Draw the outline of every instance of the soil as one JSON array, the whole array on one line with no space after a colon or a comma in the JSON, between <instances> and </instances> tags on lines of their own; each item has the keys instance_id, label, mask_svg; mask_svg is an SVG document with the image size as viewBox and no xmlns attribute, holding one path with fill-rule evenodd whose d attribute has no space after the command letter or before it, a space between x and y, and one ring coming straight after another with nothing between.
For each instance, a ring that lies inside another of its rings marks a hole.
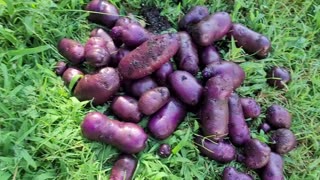
<instances>
[{"instance_id":1,"label":"soil","mask_svg":"<svg viewBox=\"0 0 320 180\"><path fill-rule=\"evenodd\" d=\"M153 33L159 33L168 29L171 28L171 24L170 23L166 17L160 15L161 10L155 7L150 7L144 6L146 7L142 7L141 11L141 15L146 19L146 29Z\"/></svg>"}]
</instances>

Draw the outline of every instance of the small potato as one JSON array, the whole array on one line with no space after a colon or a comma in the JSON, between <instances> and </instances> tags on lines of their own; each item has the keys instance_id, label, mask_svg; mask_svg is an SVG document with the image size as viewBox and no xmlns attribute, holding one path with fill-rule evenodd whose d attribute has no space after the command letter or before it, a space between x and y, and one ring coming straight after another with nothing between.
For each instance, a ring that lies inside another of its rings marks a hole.
<instances>
[{"instance_id":1,"label":"small potato","mask_svg":"<svg viewBox=\"0 0 320 180\"><path fill-rule=\"evenodd\" d=\"M120 73L124 79L137 79L142 78L151 74L155 71L159 69L161 66L167 62L175 55L179 48L178 37L176 34L164 34L160 35L156 35L154 36L132 51L121 60L119 64L118 69Z\"/></svg>"},{"instance_id":2,"label":"small potato","mask_svg":"<svg viewBox=\"0 0 320 180\"><path fill-rule=\"evenodd\" d=\"M70 83L73 78L77 76L84 76L84 73L78 69L73 67L68 67L70 68L67 68L64 72L62 76L62 78L66 86L69 86Z\"/></svg>"},{"instance_id":3,"label":"small potato","mask_svg":"<svg viewBox=\"0 0 320 180\"><path fill-rule=\"evenodd\" d=\"M204 6L195 6L187 12L183 18L179 21L179 29L182 30L187 30L188 26L199 22L204 18L209 15L209 10Z\"/></svg>"},{"instance_id":4,"label":"small potato","mask_svg":"<svg viewBox=\"0 0 320 180\"><path fill-rule=\"evenodd\" d=\"M84 46L78 42L74 40L65 38L61 39L58 44L58 49L59 53L63 56L73 64L79 64L83 62L85 57L83 56L85 55Z\"/></svg>"},{"instance_id":5,"label":"small potato","mask_svg":"<svg viewBox=\"0 0 320 180\"><path fill-rule=\"evenodd\" d=\"M103 25L109 28L112 28L118 19L119 17L119 12L117 8L115 6L108 2L104 0L92 0L86 7L85 9L88 11L94 11L90 13L88 17L88 20L95 23Z\"/></svg>"},{"instance_id":6,"label":"small potato","mask_svg":"<svg viewBox=\"0 0 320 180\"><path fill-rule=\"evenodd\" d=\"M64 72L65 72L68 67L68 66L65 62L61 61L59 63L58 61L55 67L55 72L58 76L62 76Z\"/></svg>"},{"instance_id":7,"label":"small potato","mask_svg":"<svg viewBox=\"0 0 320 180\"><path fill-rule=\"evenodd\" d=\"M100 142L111 145L117 148L121 151L128 154L132 154L137 153L143 150L146 146L148 136L140 126L136 124L128 122L123 122L111 119L99 112L89 112L85 117L81 125L82 132L84 136L90 140Z\"/></svg>"},{"instance_id":8,"label":"small potato","mask_svg":"<svg viewBox=\"0 0 320 180\"><path fill-rule=\"evenodd\" d=\"M146 76L146 77L133 81L127 81L126 87L125 88L126 92L127 92L138 98L145 92L152 89L157 87L158 86L156 82L149 76Z\"/></svg>"},{"instance_id":9,"label":"small potato","mask_svg":"<svg viewBox=\"0 0 320 180\"><path fill-rule=\"evenodd\" d=\"M198 67L199 62L198 53L196 46L192 41L191 37L190 36L187 32L179 32L178 35L179 35L179 39L180 47L176 55L175 54L175 59L177 63L178 69L186 71L194 75L196 75L197 74L199 70L199 65Z\"/></svg>"},{"instance_id":10,"label":"small potato","mask_svg":"<svg viewBox=\"0 0 320 180\"><path fill-rule=\"evenodd\" d=\"M107 49L106 42L103 38L99 37L90 37L85 46L85 57L86 61L85 62L89 65L93 67L99 68L100 67L106 66L109 64L111 57Z\"/></svg>"},{"instance_id":11,"label":"small potato","mask_svg":"<svg viewBox=\"0 0 320 180\"><path fill-rule=\"evenodd\" d=\"M161 66L154 74L155 78L158 83L158 84L163 85L167 85L167 80L170 74L174 72L174 68L171 62L170 61L166 63Z\"/></svg>"},{"instance_id":12,"label":"small potato","mask_svg":"<svg viewBox=\"0 0 320 180\"><path fill-rule=\"evenodd\" d=\"M205 47L200 51L199 58L200 56L200 61L202 66L206 66L210 64L215 62L219 62L222 61L221 57L218 51L213 45L210 45Z\"/></svg>"},{"instance_id":13,"label":"small potato","mask_svg":"<svg viewBox=\"0 0 320 180\"><path fill-rule=\"evenodd\" d=\"M264 133L266 133L270 132L272 128L271 127L268 123L264 122L265 123L262 123L259 127L260 130L264 131Z\"/></svg>"},{"instance_id":14,"label":"small potato","mask_svg":"<svg viewBox=\"0 0 320 180\"><path fill-rule=\"evenodd\" d=\"M230 162L234 160L236 155L236 150L234 146L226 141L215 142L204 137L197 135L195 138L195 142L198 147L200 152L204 155L211 159L221 163L226 163Z\"/></svg>"},{"instance_id":15,"label":"small potato","mask_svg":"<svg viewBox=\"0 0 320 180\"><path fill-rule=\"evenodd\" d=\"M142 114L139 110L138 105L138 101L135 99L129 96L117 96L113 101L111 105L111 108L114 114L122 120L124 121L136 123L140 122L142 118Z\"/></svg>"},{"instance_id":16,"label":"small potato","mask_svg":"<svg viewBox=\"0 0 320 180\"><path fill-rule=\"evenodd\" d=\"M187 112L186 111L184 104L173 98L171 98L169 102L158 111L154 114L151 117L148 124L148 128L153 136L158 139L162 140L168 138L175 130L178 126L181 121L185 118Z\"/></svg>"},{"instance_id":17,"label":"small potato","mask_svg":"<svg viewBox=\"0 0 320 180\"><path fill-rule=\"evenodd\" d=\"M268 72L267 77L268 78L267 83L271 86L278 88L276 89L281 89L285 88L285 85L289 83L291 81L291 77L290 72L286 69L282 67L274 67Z\"/></svg>"},{"instance_id":18,"label":"small potato","mask_svg":"<svg viewBox=\"0 0 320 180\"><path fill-rule=\"evenodd\" d=\"M283 107L279 105L273 104L267 110L266 118L266 122L276 129L281 128L290 128L292 119L291 116L291 114Z\"/></svg>"},{"instance_id":19,"label":"small potato","mask_svg":"<svg viewBox=\"0 0 320 180\"><path fill-rule=\"evenodd\" d=\"M245 118L255 118L259 117L259 116L261 113L261 108L259 104L252 98L241 98L240 100L243 111Z\"/></svg>"},{"instance_id":20,"label":"small potato","mask_svg":"<svg viewBox=\"0 0 320 180\"><path fill-rule=\"evenodd\" d=\"M119 156L117 160L114 164L112 168L111 173L109 180L132 180L137 164L137 160L131 155L123 154Z\"/></svg>"},{"instance_id":21,"label":"small potato","mask_svg":"<svg viewBox=\"0 0 320 180\"><path fill-rule=\"evenodd\" d=\"M160 109L162 107L169 101L170 95L169 89L166 87L158 87L147 91L144 93L143 93L138 102L138 106L140 111L146 115L150 115L154 113Z\"/></svg>"},{"instance_id":22,"label":"small potato","mask_svg":"<svg viewBox=\"0 0 320 180\"><path fill-rule=\"evenodd\" d=\"M253 178L249 175L248 174L237 171L235 168L231 167L226 167L223 172L223 176L222 180L253 180Z\"/></svg>"},{"instance_id":23,"label":"small potato","mask_svg":"<svg viewBox=\"0 0 320 180\"><path fill-rule=\"evenodd\" d=\"M116 54L118 50L118 49L115 44L113 40L109 35L109 34L102 29L101 28L97 28L92 31L91 30L90 37L99 37L103 39L106 43L106 47L108 51L113 59Z\"/></svg>"},{"instance_id":24,"label":"small potato","mask_svg":"<svg viewBox=\"0 0 320 180\"><path fill-rule=\"evenodd\" d=\"M283 169L283 160L281 156L280 155L273 152L271 152L270 157L270 159L266 166L263 168L262 173L262 177L261 175L262 180L284 180Z\"/></svg>"},{"instance_id":25,"label":"small potato","mask_svg":"<svg viewBox=\"0 0 320 180\"><path fill-rule=\"evenodd\" d=\"M285 154L289 152L295 148L297 144L296 138L294 134L293 134L291 130L282 128L284 129L278 129L273 132L271 136L271 141L275 143L273 144L272 145L273 150L274 148L274 151L280 154Z\"/></svg>"},{"instance_id":26,"label":"small potato","mask_svg":"<svg viewBox=\"0 0 320 180\"><path fill-rule=\"evenodd\" d=\"M263 143L256 139L249 139L244 146L245 159L244 162L247 167L253 169L258 169L263 167L269 162L271 150L269 146L264 143Z\"/></svg>"},{"instance_id":27,"label":"small potato","mask_svg":"<svg viewBox=\"0 0 320 180\"><path fill-rule=\"evenodd\" d=\"M168 144L161 144L158 150L158 154L161 158L165 158L170 156L172 151L171 150L171 146Z\"/></svg>"},{"instance_id":28,"label":"small potato","mask_svg":"<svg viewBox=\"0 0 320 180\"><path fill-rule=\"evenodd\" d=\"M217 13L207 16L198 23L193 26L191 32L193 40L198 44L202 46L208 46L212 44L215 41L222 39L229 31L232 25L232 23L230 15L226 12L217 12Z\"/></svg>"},{"instance_id":29,"label":"small potato","mask_svg":"<svg viewBox=\"0 0 320 180\"><path fill-rule=\"evenodd\" d=\"M203 88L198 82L196 78L189 73L185 71L181 71L179 70L170 74L169 79L169 83L172 88L172 89L182 102L186 103L185 104L193 106L198 104L202 95Z\"/></svg>"},{"instance_id":30,"label":"small potato","mask_svg":"<svg viewBox=\"0 0 320 180\"><path fill-rule=\"evenodd\" d=\"M93 104L96 105L101 105L108 101L119 89L120 87L120 78L117 72L114 68L106 67L107 68L100 69L97 73L93 74L88 74L83 77L78 83L75 88L74 92L74 96L78 98L81 101L88 100L92 100L93 98Z\"/></svg>"},{"instance_id":31,"label":"small potato","mask_svg":"<svg viewBox=\"0 0 320 180\"><path fill-rule=\"evenodd\" d=\"M236 45L237 47L241 47L245 50L244 51L250 54L255 54L256 57L261 58L266 58L271 49L271 44L270 40L266 37L256 32L241 24L235 23L234 22L231 29L230 34L236 41Z\"/></svg>"}]
</instances>

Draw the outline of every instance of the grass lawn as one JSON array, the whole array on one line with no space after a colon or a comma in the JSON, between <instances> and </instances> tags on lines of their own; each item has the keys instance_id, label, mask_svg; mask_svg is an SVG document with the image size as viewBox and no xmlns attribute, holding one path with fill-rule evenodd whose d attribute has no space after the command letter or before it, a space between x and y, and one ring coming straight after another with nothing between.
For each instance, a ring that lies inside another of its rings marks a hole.
<instances>
[{"instance_id":1,"label":"grass lawn","mask_svg":"<svg viewBox=\"0 0 320 180\"><path fill-rule=\"evenodd\" d=\"M118 154L117 150L109 146L90 142L82 137L79 126L85 114L89 111L105 111L109 105L97 107L85 107L89 102L80 102L70 94L69 89L63 85L61 78L57 77L52 70L56 62L64 58L57 51L56 45L58 40L63 37L75 39L83 43L88 39L89 33L97 25L90 23L86 20L87 13L82 10L88 0L0 0L0 176L0 180L15 179L107 179L114 161ZM239 62L249 59L241 64L247 74L246 81L238 91L241 95L255 97L264 110L273 103L278 103L289 109L293 116L292 129L298 139L298 148L284 156L285 162L285 175L287 179L320 179L320 59L320 2L316 0L267 0L215 0L183 0L179 6L174 0L148 1L143 4L153 4L163 9L162 13L176 26L179 18L192 6L206 4L212 12L226 11L231 13L233 21L245 24L251 28L268 36L272 41L273 51L268 58L258 61L246 55L231 42L221 51L225 59ZM225 165L217 163L201 156L192 142L192 136L199 128L195 114L189 114L173 136L161 142L150 138L146 149L137 155L139 162L134 179L219 179ZM265 69L274 65L284 66L290 69L292 80L286 90L276 90L266 84ZM119 7L122 14L130 12L137 14L142 0L109 0ZM171 144L174 152L170 158L162 159L156 155L157 146L164 142ZM256 173L247 169L239 163L233 162L227 165L234 166L257 177ZM264 113L259 119L249 122L251 129L257 129L258 124L265 118ZM265 141L267 136L254 130L251 135ZM147 124L145 119L142 124Z\"/></svg>"}]
</instances>

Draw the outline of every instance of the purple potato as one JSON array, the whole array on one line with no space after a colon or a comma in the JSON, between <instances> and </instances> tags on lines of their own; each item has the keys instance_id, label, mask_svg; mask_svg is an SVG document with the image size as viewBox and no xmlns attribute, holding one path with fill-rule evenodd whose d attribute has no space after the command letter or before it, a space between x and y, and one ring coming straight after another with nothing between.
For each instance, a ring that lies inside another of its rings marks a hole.
<instances>
[{"instance_id":1,"label":"purple potato","mask_svg":"<svg viewBox=\"0 0 320 180\"><path fill-rule=\"evenodd\" d=\"M192 28L191 32L193 40L198 44L202 46L208 46L212 44L215 41L222 39L229 31L232 25L232 23L230 15L226 12L217 12L217 13L207 16L199 22L193 26L190 28Z\"/></svg>"},{"instance_id":2,"label":"purple potato","mask_svg":"<svg viewBox=\"0 0 320 180\"><path fill-rule=\"evenodd\" d=\"M260 130L264 131L264 133L266 133L270 132L272 128L271 127L268 123L264 122L265 123L262 123L259 127Z\"/></svg>"},{"instance_id":3,"label":"purple potato","mask_svg":"<svg viewBox=\"0 0 320 180\"><path fill-rule=\"evenodd\" d=\"M209 15L209 11L208 11L207 7L203 6L195 6L187 12L183 18L179 21L179 29L181 30L185 30L189 27L188 26L199 22L204 18Z\"/></svg>"},{"instance_id":4,"label":"purple potato","mask_svg":"<svg viewBox=\"0 0 320 180\"><path fill-rule=\"evenodd\" d=\"M179 39L180 47L176 55L175 54L175 59L177 63L178 69L186 71L194 75L196 75L197 74L199 70L199 65L198 67L199 62L198 53L196 46L192 41L191 37L190 36L187 32L179 32L178 35L179 35Z\"/></svg>"},{"instance_id":5,"label":"purple potato","mask_svg":"<svg viewBox=\"0 0 320 180\"><path fill-rule=\"evenodd\" d=\"M171 62L170 61L166 63L161 66L154 74L155 78L159 85L167 85L167 80L170 74L174 72L174 68Z\"/></svg>"},{"instance_id":6,"label":"purple potato","mask_svg":"<svg viewBox=\"0 0 320 180\"><path fill-rule=\"evenodd\" d=\"M281 89L285 88L285 85L289 83L291 81L291 77L290 72L286 69L282 67L274 67L268 72L267 79L268 77L267 83L271 86L278 88L276 89Z\"/></svg>"},{"instance_id":7,"label":"purple potato","mask_svg":"<svg viewBox=\"0 0 320 180\"><path fill-rule=\"evenodd\" d=\"M65 62L61 61L59 63L58 61L56 65L55 66L55 72L58 76L62 76L64 72L65 72L68 67L68 66Z\"/></svg>"},{"instance_id":8,"label":"purple potato","mask_svg":"<svg viewBox=\"0 0 320 180\"><path fill-rule=\"evenodd\" d=\"M74 40L65 38L61 39L58 44L58 49L59 53L63 56L73 64L79 64L83 62L84 60L85 51L84 50L84 46L78 42Z\"/></svg>"},{"instance_id":9,"label":"purple potato","mask_svg":"<svg viewBox=\"0 0 320 180\"><path fill-rule=\"evenodd\" d=\"M199 83L196 78L189 73L185 71L181 71L179 70L172 73L171 73L168 80L171 87L174 92L182 102L186 103L185 104L193 106L198 104L201 98L202 94L203 88Z\"/></svg>"},{"instance_id":10,"label":"purple potato","mask_svg":"<svg viewBox=\"0 0 320 180\"><path fill-rule=\"evenodd\" d=\"M129 93L138 98L145 92L152 89L157 87L158 86L156 82L149 76L146 76L146 77L133 81L127 81L127 86L126 84L125 90Z\"/></svg>"},{"instance_id":11,"label":"purple potato","mask_svg":"<svg viewBox=\"0 0 320 180\"><path fill-rule=\"evenodd\" d=\"M246 143L246 141L250 139L250 131L246 122L244 116L239 96L235 93L232 93L230 97L229 98L229 126L228 124L229 130L229 135L231 142L235 145L236 145L240 146Z\"/></svg>"},{"instance_id":12,"label":"purple potato","mask_svg":"<svg viewBox=\"0 0 320 180\"><path fill-rule=\"evenodd\" d=\"M123 122L111 119L99 112L89 112L85 117L81 125L82 132L85 137L90 140L100 142L111 145L115 147L121 151L125 153L132 154L137 153L143 150L146 146L148 136L140 126L136 124L128 122Z\"/></svg>"},{"instance_id":13,"label":"purple potato","mask_svg":"<svg viewBox=\"0 0 320 180\"><path fill-rule=\"evenodd\" d=\"M216 142L213 141L201 136L197 135L195 138L195 142L198 147L198 148L201 153L202 154L210 159L214 160L221 163L226 163L230 162L234 160L236 156L236 150L234 146L230 143L226 141Z\"/></svg>"},{"instance_id":14,"label":"purple potato","mask_svg":"<svg viewBox=\"0 0 320 180\"><path fill-rule=\"evenodd\" d=\"M228 135L229 114L228 99L211 99L206 98L203 103L200 109L200 122L202 131L205 136L210 139L215 141L219 141Z\"/></svg>"},{"instance_id":15,"label":"purple potato","mask_svg":"<svg viewBox=\"0 0 320 180\"><path fill-rule=\"evenodd\" d=\"M169 144L161 144L158 150L158 154L161 158L165 158L170 156L172 151L171 152L171 148Z\"/></svg>"},{"instance_id":16,"label":"purple potato","mask_svg":"<svg viewBox=\"0 0 320 180\"><path fill-rule=\"evenodd\" d=\"M264 167L268 162L270 158L271 149L270 148L267 144L263 143L256 139L251 139L247 141L244 147L245 158L244 162L247 167L251 169L258 169Z\"/></svg>"},{"instance_id":17,"label":"purple potato","mask_svg":"<svg viewBox=\"0 0 320 180\"><path fill-rule=\"evenodd\" d=\"M84 76L84 73L80 70L76 68L72 67L68 67L70 68L67 68L64 72L62 76L62 78L66 86L69 86L70 83L73 78L77 76Z\"/></svg>"},{"instance_id":18,"label":"purple potato","mask_svg":"<svg viewBox=\"0 0 320 180\"><path fill-rule=\"evenodd\" d=\"M222 180L253 180L253 178L249 175L248 174L237 171L235 168L231 167L226 167L223 172L223 176Z\"/></svg>"},{"instance_id":19,"label":"purple potato","mask_svg":"<svg viewBox=\"0 0 320 180\"><path fill-rule=\"evenodd\" d=\"M111 173L109 180L131 180L133 177L137 164L137 160L131 155L123 154L121 155L120 155L114 164L112 168Z\"/></svg>"},{"instance_id":20,"label":"purple potato","mask_svg":"<svg viewBox=\"0 0 320 180\"><path fill-rule=\"evenodd\" d=\"M283 165L284 165L282 157L280 155L273 152L271 152L270 157L270 159L266 166L263 168L262 173L262 180L284 180L283 169Z\"/></svg>"},{"instance_id":21,"label":"purple potato","mask_svg":"<svg viewBox=\"0 0 320 180\"><path fill-rule=\"evenodd\" d=\"M109 34L102 29L101 28L97 28L95 29L90 33L90 37L99 37L103 39L106 43L106 47L108 51L112 58L114 58L114 57L117 53L118 49L115 44L113 40L109 35Z\"/></svg>"},{"instance_id":22,"label":"purple potato","mask_svg":"<svg viewBox=\"0 0 320 180\"><path fill-rule=\"evenodd\" d=\"M178 126L181 121L185 118L187 112L186 111L185 107L182 103L177 100L173 98L171 98L169 102L158 111L154 114L151 117L148 124L148 128L153 136L158 139L162 140L165 139L171 135L175 130Z\"/></svg>"},{"instance_id":23,"label":"purple potato","mask_svg":"<svg viewBox=\"0 0 320 180\"><path fill-rule=\"evenodd\" d=\"M243 82L245 78L245 73L243 69L237 64L230 61L221 61L219 62L214 62L206 66L202 72L203 77L206 79L208 79L215 76L223 76L221 77L230 76L233 81L233 89L240 87L240 86Z\"/></svg>"},{"instance_id":24,"label":"purple potato","mask_svg":"<svg viewBox=\"0 0 320 180\"><path fill-rule=\"evenodd\" d=\"M115 25L116 26L125 26L130 24L134 24L139 25L141 24L137 21L131 18L125 17L120 17L117 21Z\"/></svg>"},{"instance_id":25,"label":"purple potato","mask_svg":"<svg viewBox=\"0 0 320 180\"><path fill-rule=\"evenodd\" d=\"M131 52L128 48L124 46L125 47L120 47L116 53L111 60L110 64L115 67L117 67L120 62L122 59L124 57Z\"/></svg>"},{"instance_id":26,"label":"purple potato","mask_svg":"<svg viewBox=\"0 0 320 180\"><path fill-rule=\"evenodd\" d=\"M76 97L81 101L88 100L92 100L93 98L93 105L101 105L108 101L112 96L116 94L120 87L120 78L118 73L115 69L110 67L105 67L107 68L100 69L97 73L93 74L88 74L86 75L81 79L80 80L75 88L74 93L75 97Z\"/></svg>"},{"instance_id":27,"label":"purple potato","mask_svg":"<svg viewBox=\"0 0 320 180\"><path fill-rule=\"evenodd\" d=\"M292 119L291 115L287 110L287 109L279 105L274 104L269 107L268 106L266 117L266 122L272 126L272 127L277 129L280 128L290 128Z\"/></svg>"},{"instance_id":28,"label":"purple potato","mask_svg":"<svg viewBox=\"0 0 320 180\"><path fill-rule=\"evenodd\" d=\"M275 143L271 145L272 149L276 152L280 154L285 154L289 152L295 148L297 144L296 138L292 131L288 129L284 129L278 129L273 132L271 136L271 142Z\"/></svg>"},{"instance_id":29,"label":"purple potato","mask_svg":"<svg viewBox=\"0 0 320 180\"><path fill-rule=\"evenodd\" d=\"M208 46L207 46L200 50L200 54L199 55L201 64L204 66L206 66L210 64L215 62L219 62L222 61L222 60L218 51L215 47L216 46L210 45Z\"/></svg>"},{"instance_id":30,"label":"purple potato","mask_svg":"<svg viewBox=\"0 0 320 180\"><path fill-rule=\"evenodd\" d=\"M168 103L170 97L170 93L168 88L166 87L158 87L147 91L144 93L143 93L138 102L138 106L140 111L146 115L152 115L167 103Z\"/></svg>"},{"instance_id":31,"label":"purple potato","mask_svg":"<svg viewBox=\"0 0 320 180\"><path fill-rule=\"evenodd\" d=\"M136 123L140 122L142 118L142 114L139 110L138 105L138 101L135 99L129 96L117 96L113 101L111 105L111 108L114 114L122 120L124 121Z\"/></svg>"},{"instance_id":32,"label":"purple potato","mask_svg":"<svg viewBox=\"0 0 320 180\"><path fill-rule=\"evenodd\" d=\"M236 45L237 47L241 47L245 50L244 51L250 54L254 54L256 57L261 58L266 58L271 49L271 44L270 40L266 37L256 32L241 24L236 23L234 24L233 24L230 32L230 36L232 36L236 41Z\"/></svg>"},{"instance_id":33,"label":"purple potato","mask_svg":"<svg viewBox=\"0 0 320 180\"><path fill-rule=\"evenodd\" d=\"M89 13L88 20L95 23L103 25L111 29L119 18L119 12L117 8L115 6L108 2L104 0L92 0L88 5L87 3L86 10L89 11L94 11Z\"/></svg>"},{"instance_id":34,"label":"purple potato","mask_svg":"<svg viewBox=\"0 0 320 180\"><path fill-rule=\"evenodd\" d=\"M100 67L106 66L109 64L111 57L108 51L106 42L103 38L99 37L90 37L85 46L85 55L86 63L93 67L99 68Z\"/></svg>"},{"instance_id":35,"label":"purple potato","mask_svg":"<svg viewBox=\"0 0 320 180\"><path fill-rule=\"evenodd\" d=\"M255 118L259 117L259 116L261 113L261 108L259 104L252 98L241 98L240 100L244 115L245 118Z\"/></svg>"},{"instance_id":36,"label":"purple potato","mask_svg":"<svg viewBox=\"0 0 320 180\"><path fill-rule=\"evenodd\" d=\"M207 81L203 93L206 98L219 99L225 100L226 99L230 96L234 89L233 86L233 79L228 76L223 77L223 76L218 75L211 78Z\"/></svg>"}]
</instances>

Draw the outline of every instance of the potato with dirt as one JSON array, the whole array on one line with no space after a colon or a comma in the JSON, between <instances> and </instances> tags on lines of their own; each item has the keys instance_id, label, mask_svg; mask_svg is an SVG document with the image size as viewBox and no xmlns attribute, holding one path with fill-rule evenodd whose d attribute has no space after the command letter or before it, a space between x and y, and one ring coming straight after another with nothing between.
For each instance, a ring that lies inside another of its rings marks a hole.
<instances>
[{"instance_id":1,"label":"potato with dirt","mask_svg":"<svg viewBox=\"0 0 320 180\"><path fill-rule=\"evenodd\" d=\"M222 180L253 180L253 178L249 175L245 173L237 171L235 168L231 167L226 167L223 172L223 175Z\"/></svg>"},{"instance_id":2,"label":"potato with dirt","mask_svg":"<svg viewBox=\"0 0 320 180\"><path fill-rule=\"evenodd\" d=\"M125 154L121 154L117 159L112 168L111 173L109 180L132 180L133 176L137 166L137 159L131 155Z\"/></svg>"},{"instance_id":3,"label":"potato with dirt","mask_svg":"<svg viewBox=\"0 0 320 180\"><path fill-rule=\"evenodd\" d=\"M112 96L114 96L119 89L120 87L120 78L118 73L115 69L110 67L106 67L101 69L97 72L93 74L88 74L81 78L74 90L74 95L78 100L82 101L89 100L93 100L93 105L101 105L108 101Z\"/></svg>"},{"instance_id":4,"label":"potato with dirt","mask_svg":"<svg viewBox=\"0 0 320 180\"><path fill-rule=\"evenodd\" d=\"M141 112L146 115L151 115L153 114L166 104L169 101L170 95L169 89L166 87L159 87L149 90L142 94L142 95L139 99L138 103L138 107Z\"/></svg>"},{"instance_id":5,"label":"potato with dirt","mask_svg":"<svg viewBox=\"0 0 320 180\"><path fill-rule=\"evenodd\" d=\"M292 119L291 115L288 111L287 109L282 106L275 104L274 104L267 108L266 117L266 122L276 129L281 128L287 128L287 129L291 127Z\"/></svg>"},{"instance_id":6,"label":"potato with dirt","mask_svg":"<svg viewBox=\"0 0 320 180\"><path fill-rule=\"evenodd\" d=\"M175 34L163 34L154 36L132 51L121 60L119 64L118 69L121 75L125 79L137 79L142 78L151 74L158 69L167 62L175 55L179 48L178 36Z\"/></svg>"},{"instance_id":7,"label":"potato with dirt","mask_svg":"<svg viewBox=\"0 0 320 180\"><path fill-rule=\"evenodd\" d=\"M85 9L85 10L90 11L91 11L88 17L88 20L95 23L103 25L111 29L119 18L119 12L117 8L112 4L107 1L103 0L92 0L92 1L88 3Z\"/></svg>"},{"instance_id":8,"label":"potato with dirt","mask_svg":"<svg viewBox=\"0 0 320 180\"><path fill-rule=\"evenodd\" d=\"M85 137L90 140L100 142L111 145L115 147L121 151L125 153L132 154L137 153L141 151L146 147L146 143L148 136L140 126L134 123L117 121L118 120L113 120L109 118L103 114L99 112L89 112L85 117L81 125L82 132Z\"/></svg>"},{"instance_id":9,"label":"potato with dirt","mask_svg":"<svg viewBox=\"0 0 320 180\"><path fill-rule=\"evenodd\" d=\"M112 111L116 116L120 118L120 120L126 121L129 122L137 123L141 121L143 115L142 114L139 110L138 105L138 101L132 97L124 95L125 96L119 96L113 99L111 106Z\"/></svg>"},{"instance_id":10,"label":"potato with dirt","mask_svg":"<svg viewBox=\"0 0 320 180\"><path fill-rule=\"evenodd\" d=\"M285 154L289 152L295 148L297 144L297 141L295 136L292 131L288 129L282 128L283 129L278 129L271 133L271 142L272 142L271 146L274 151L280 154Z\"/></svg>"},{"instance_id":11,"label":"potato with dirt","mask_svg":"<svg viewBox=\"0 0 320 180\"><path fill-rule=\"evenodd\" d=\"M207 7L203 6L195 6L187 12L179 22L179 29L182 30L187 30L190 25L195 24L199 22L207 16L209 15L209 11Z\"/></svg>"},{"instance_id":12,"label":"potato with dirt","mask_svg":"<svg viewBox=\"0 0 320 180\"><path fill-rule=\"evenodd\" d=\"M60 54L73 64L79 64L83 62L85 58L85 53L84 46L78 42L74 40L66 38L64 38L60 40L58 44L58 50Z\"/></svg>"},{"instance_id":13,"label":"potato with dirt","mask_svg":"<svg viewBox=\"0 0 320 180\"><path fill-rule=\"evenodd\" d=\"M257 139L251 139L247 141L244 146L244 152L245 158L244 163L248 168L253 169L258 169L263 167L269 162L271 150L269 146L266 144L262 142Z\"/></svg>"}]
</instances>

